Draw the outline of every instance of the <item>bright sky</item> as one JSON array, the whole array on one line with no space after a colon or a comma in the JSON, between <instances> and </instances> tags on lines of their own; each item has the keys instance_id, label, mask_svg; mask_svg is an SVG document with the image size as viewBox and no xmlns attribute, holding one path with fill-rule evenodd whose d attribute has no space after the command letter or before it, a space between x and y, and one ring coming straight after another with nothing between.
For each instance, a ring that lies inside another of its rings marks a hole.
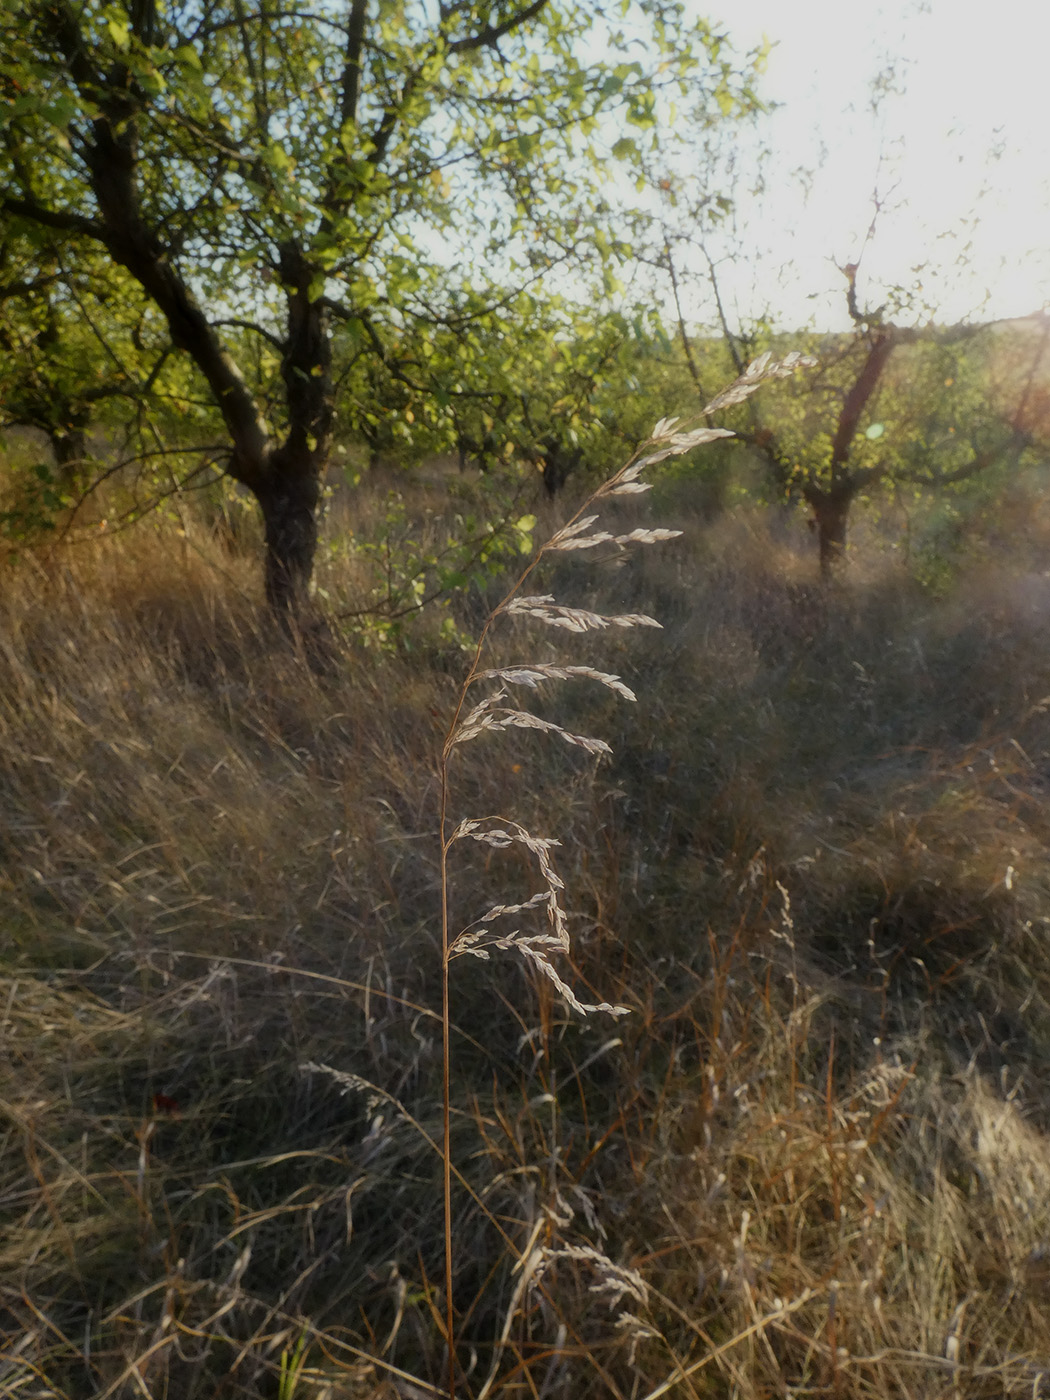
<instances>
[{"instance_id":1,"label":"bright sky","mask_svg":"<svg viewBox=\"0 0 1050 1400\"><path fill-rule=\"evenodd\" d=\"M889 286L921 284L928 309L912 319L949 321L968 316L990 319L1030 314L1050 302L1050 2L1037 0L874 0L870 6L831 0L689 0L696 10L724 28L740 51L768 38L777 42L760 86L765 98L784 104L763 124L762 135L773 146L764 198L752 201L737 188L744 239L754 250L748 271L722 268L722 284L745 313L770 305L780 325L846 326L844 279L834 266L858 259L872 218L875 186L885 204L857 279L861 303L880 304ZM872 113L872 81L893 63L896 89ZM694 270L690 315L710 322Z\"/></svg>"}]
</instances>

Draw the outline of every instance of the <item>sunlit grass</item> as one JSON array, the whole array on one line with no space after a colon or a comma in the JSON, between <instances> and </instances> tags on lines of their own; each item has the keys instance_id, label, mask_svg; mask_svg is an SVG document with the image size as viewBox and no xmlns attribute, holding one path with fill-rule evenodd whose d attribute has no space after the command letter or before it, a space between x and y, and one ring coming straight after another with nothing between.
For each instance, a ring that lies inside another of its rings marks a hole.
<instances>
[{"instance_id":1,"label":"sunlit grass","mask_svg":"<svg viewBox=\"0 0 1050 1400\"><path fill-rule=\"evenodd\" d=\"M861 547L853 580L830 594L817 587L804 529L754 516L694 525L684 487L652 506L652 523L686 528L687 539L626 565L560 572L557 595L587 607L656 613L667 631L580 648L572 660L618 672L643 700L630 708L581 691L558 696L551 716L611 739L614 757L597 765L524 736L508 770L480 763L462 774L465 811L514 811L560 836L579 995L630 1006L627 1018L580 1023L512 962L459 963L453 988L456 1307L465 1354L478 1356L463 1391L510 1395L970 1397L1041 1394L1050 1360L1048 1124L1050 617L1035 560L1046 539L1034 508L1009 557L973 537L934 590L873 546ZM13 1396L415 1396L443 1386L436 755L457 680L427 625L390 651L338 633L323 668L270 628L254 597L254 564L172 526L9 566L0 606L0 833L4 919L0 956L0 1154L2 1387ZM533 1287L515 1264L535 1248L584 1250L586 1243L646 1284L629 1309L650 1333L620 1327L587 1253L561 1254ZM496 861L473 868L478 908L506 893L508 868ZM377 1087L348 1095L309 1064L326 1063Z\"/></svg>"}]
</instances>

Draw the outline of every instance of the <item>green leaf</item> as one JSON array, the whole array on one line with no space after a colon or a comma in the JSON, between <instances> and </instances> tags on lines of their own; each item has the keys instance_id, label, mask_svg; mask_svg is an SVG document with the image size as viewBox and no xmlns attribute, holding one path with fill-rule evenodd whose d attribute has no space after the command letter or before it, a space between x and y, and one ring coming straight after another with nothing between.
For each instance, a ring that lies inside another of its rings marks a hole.
<instances>
[{"instance_id":1,"label":"green leaf","mask_svg":"<svg viewBox=\"0 0 1050 1400\"><path fill-rule=\"evenodd\" d=\"M180 66L192 69L198 73L203 72L201 60L197 52L192 46L187 44L177 47L173 52L173 57Z\"/></svg>"},{"instance_id":2,"label":"green leaf","mask_svg":"<svg viewBox=\"0 0 1050 1400\"><path fill-rule=\"evenodd\" d=\"M107 20L107 28L111 37L118 48L123 51L129 47L130 29L129 21L123 17L112 15Z\"/></svg>"}]
</instances>

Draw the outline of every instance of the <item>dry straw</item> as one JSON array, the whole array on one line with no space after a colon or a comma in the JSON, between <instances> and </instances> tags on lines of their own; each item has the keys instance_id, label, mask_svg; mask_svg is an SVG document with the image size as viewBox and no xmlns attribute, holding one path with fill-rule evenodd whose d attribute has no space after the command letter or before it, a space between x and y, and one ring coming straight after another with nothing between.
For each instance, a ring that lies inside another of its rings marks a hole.
<instances>
[{"instance_id":1,"label":"dry straw","mask_svg":"<svg viewBox=\"0 0 1050 1400\"><path fill-rule=\"evenodd\" d=\"M599 515L591 508L608 498L640 494L651 488L639 479L647 467L734 433L705 425L681 427L679 418L663 418L633 457L589 496L572 517L541 546L484 623L443 743L440 779L440 864L442 931L442 1009L445 1292L449 1398L454 1400L456 1387L451 1210L449 965L462 954L488 959L493 951L515 953L551 984L570 1007L584 1016L598 1012L621 1017L629 1008L604 1002L582 1003L554 962L571 951L562 882L551 855L561 843L555 838L533 834L511 817L495 815L462 819L450 830L451 762L461 746L489 734L515 729L540 730L596 756L611 752L605 740L575 732L522 708L511 699L511 689L535 689L550 681L590 680L633 702L637 696L618 676L584 665L562 665L540 662L482 669L482 659L495 624L503 617L520 617L575 634L608 629L659 628L661 624L645 614L605 614L561 604L550 594L526 594L525 587L547 556L605 547L622 548L665 542L682 534L677 529L637 528L621 534L598 528ZM498 849L519 848L534 860L542 888L525 901L494 905L458 932L451 932L449 858L452 847L463 840ZM776 361L768 352L751 363L740 377L705 406L702 417L745 401L764 381L785 378L815 361L796 352ZM530 932L527 926L530 917L542 910L544 918ZM475 700L477 689L487 684L493 688Z\"/></svg>"}]
</instances>

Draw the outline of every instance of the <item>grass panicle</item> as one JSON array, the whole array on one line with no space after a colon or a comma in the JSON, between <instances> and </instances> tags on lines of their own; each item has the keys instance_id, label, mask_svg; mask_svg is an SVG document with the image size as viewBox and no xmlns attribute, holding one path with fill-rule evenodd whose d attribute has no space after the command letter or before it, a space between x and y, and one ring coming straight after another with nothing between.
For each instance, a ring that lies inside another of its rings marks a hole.
<instances>
[{"instance_id":1,"label":"grass panicle","mask_svg":"<svg viewBox=\"0 0 1050 1400\"><path fill-rule=\"evenodd\" d=\"M612 614L563 605L551 594L531 595L522 591L548 556L605 547L617 549L663 542L680 537L681 530L638 527L622 534L595 528L600 516L591 507L611 497L640 494L650 487L638 479L646 467L733 433L705 426L680 430L677 418L658 421L649 440L612 476L596 488L572 516L541 545L482 626L470 666L460 688L442 750L440 777L440 877L441 881L444 1237L449 1400L455 1400L456 1376L451 1184L451 1028L449 976L451 962L462 953L487 959L492 951L513 951L551 985L572 1010L584 1016L600 1012L616 1017L628 1014L630 1008L605 1001L582 1002L559 971L552 955L571 953L567 916L560 897L565 885L555 869L550 852L561 843L555 838L534 835L517 821L500 816L462 819L449 831L451 761L458 746L483 735L513 729L531 729L554 735L596 757L612 752L606 740L575 732L516 705L507 705L508 685L535 689L546 681L593 680L633 703L637 696L619 677L592 667L541 662L482 669L482 659L493 626L503 617L520 617L573 633L634 628L660 628L660 623L644 613ZM544 889L521 903L496 905L457 933L451 931L449 856L454 844L466 839L495 849L520 848L533 858ZM704 408L704 416L747 399L764 381L786 377L813 361L796 353L779 362L767 354L752 362L738 379ZM496 932L493 923L542 910L546 919L538 932ZM467 709L475 687L487 683L496 686ZM612 1277L618 1267L607 1261Z\"/></svg>"}]
</instances>

